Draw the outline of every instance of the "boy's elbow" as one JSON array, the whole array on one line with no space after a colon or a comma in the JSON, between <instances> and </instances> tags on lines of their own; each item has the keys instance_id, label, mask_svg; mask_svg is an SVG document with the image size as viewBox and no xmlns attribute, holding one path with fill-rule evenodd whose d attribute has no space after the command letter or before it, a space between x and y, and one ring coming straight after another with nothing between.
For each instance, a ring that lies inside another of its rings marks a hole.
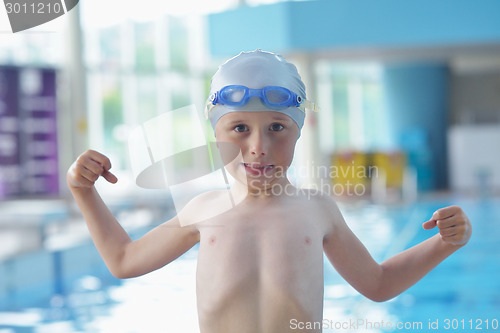
<instances>
[{"instance_id":1,"label":"boy's elbow","mask_svg":"<svg viewBox=\"0 0 500 333\"><path fill-rule=\"evenodd\" d=\"M384 276L383 275L383 266L380 266L381 268L380 274L378 276L374 281L378 281L370 287L372 288L367 288L362 294L369 299L375 302L384 302L392 299L398 295L398 292L392 288L392 286L387 284Z\"/></svg>"},{"instance_id":2,"label":"boy's elbow","mask_svg":"<svg viewBox=\"0 0 500 333\"><path fill-rule=\"evenodd\" d=\"M147 272L144 272L139 269L134 269L130 267L128 268L122 266L120 267L108 267L108 268L110 272L115 278L120 279L125 279L134 278L145 274Z\"/></svg>"},{"instance_id":3,"label":"boy's elbow","mask_svg":"<svg viewBox=\"0 0 500 333\"><path fill-rule=\"evenodd\" d=\"M386 295L382 294L367 294L369 295L364 295L364 296L373 301L379 303L387 301L395 297L395 296Z\"/></svg>"},{"instance_id":4,"label":"boy's elbow","mask_svg":"<svg viewBox=\"0 0 500 333\"><path fill-rule=\"evenodd\" d=\"M120 279L126 279L134 277L138 276L136 275L138 274L134 275L133 269L134 268L129 265L125 265L126 261L121 258L121 260L110 261L106 262L106 265L109 271L115 278Z\"/></svg>"},{"instance_id":5,"label":"boy's elbow","mask_svg":"<svg viewBox=\"0 0 500 333\"><path fill-rule=\"evenodd\" d=\"M110 272L113 276L114 277L118 279L126 279L134 277L130 275L125 272L119 270L113 269L109 269Z\"/></svg>"},{"instance_id":6,"label":"boy's elbow","mask_svg":"<svg viewBox=\"0 0 500 333\"><path fill-rule=\"evenodd\" d=\"M118 279L126 279L131 277L129 273L122 269L120 267L107 265L108 269L112 276Z\"/></svg>"},{"instance_id":7,"label":"boy's elbow","mask_svg":"<svg viewBox=\"0 0 500 333\"><path fill-rule=\"evenodd\" d=\"M115 278L120 279L126 279L135 277L141 274L134 274L137 269L138 268L131 264L132 262L127 255L126 247L120 254L115 256L111 258L106 258L109 260L105 260L107 267L109 271Z\"/></svg>"}]
</instances>

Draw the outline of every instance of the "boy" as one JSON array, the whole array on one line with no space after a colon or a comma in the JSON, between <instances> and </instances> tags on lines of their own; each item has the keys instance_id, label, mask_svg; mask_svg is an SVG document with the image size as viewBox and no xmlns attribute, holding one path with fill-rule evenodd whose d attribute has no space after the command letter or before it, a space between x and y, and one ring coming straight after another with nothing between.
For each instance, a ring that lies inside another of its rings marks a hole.
<instances>
[{"instance_id":1,"label":"boy","mask_svg":"<svg viewBox=\"0 0 500 333\"><path fill-rule=\"evenodd\" d=\"M459 206L441 208L422 226L426 229L438 227L440 233L378 265L347 225L331 196L294 189L286 176L303 123L308 102L305 98L305 88L295 67L279 56L259 50L241 54L222 65L213 77L207 111L218 141L237 145L241 154L225 166L236 181L229 191L236 204L233 208L197 223L183 220L181 224L178 216L157 227L138 240L132 241L107 208L93 186L100 175L113 184L118 180L110 171L110 161L98 152L88 151L81 155L68 171L67 182L83 214L94 242L112 274L119 278L128 278L145 274L170 263L199 242L197 274L197 303L201 333L246 332L296 332L291 323L317 323L322 321L323 291L323 251L342 277L362 294L375 301L384 301L394 297L410 287L448 256L468 242L471 234L471 224ZM188 212L204 212L222 205L228 193L214 191L196 197L182 210Z\"/></svg>"}]
</instances>

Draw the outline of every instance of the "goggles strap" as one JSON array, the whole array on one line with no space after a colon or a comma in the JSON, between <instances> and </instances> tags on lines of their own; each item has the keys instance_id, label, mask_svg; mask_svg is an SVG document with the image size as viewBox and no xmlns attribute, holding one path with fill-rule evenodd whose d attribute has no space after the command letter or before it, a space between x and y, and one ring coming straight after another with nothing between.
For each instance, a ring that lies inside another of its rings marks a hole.
<instances>
[{"instance_id":1,"label":"goggles strap","mask_svg":"<svg viewBox=\"0 0 500 333\"><path fill-rule=\"evenodd\" d=\"M313 102L306 99L303 99L301 104L297 108L306 113L306 111L320 112L320 108Z\"/></svg>"}]
</instances>

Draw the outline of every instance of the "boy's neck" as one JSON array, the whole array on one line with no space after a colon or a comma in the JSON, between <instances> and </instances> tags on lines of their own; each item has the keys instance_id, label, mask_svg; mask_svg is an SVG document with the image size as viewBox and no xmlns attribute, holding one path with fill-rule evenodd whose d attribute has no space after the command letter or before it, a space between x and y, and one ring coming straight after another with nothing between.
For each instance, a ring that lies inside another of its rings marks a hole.
<instances>
[{"instance_id":1,"label":"boy's neck","mask_svg":"<svg viewBox=\"0 0 500 333\"><path fill-rule=\"evenodd\" d=\"M273 182L259 186L252 186L236 181L230 190L233 197L236 203L238 203L246 199L265 200L273 199L279 197L286 195L293 192L290 188L294 188L286 176L278 179L274 179Z\"/></svg>"}]
</instances>

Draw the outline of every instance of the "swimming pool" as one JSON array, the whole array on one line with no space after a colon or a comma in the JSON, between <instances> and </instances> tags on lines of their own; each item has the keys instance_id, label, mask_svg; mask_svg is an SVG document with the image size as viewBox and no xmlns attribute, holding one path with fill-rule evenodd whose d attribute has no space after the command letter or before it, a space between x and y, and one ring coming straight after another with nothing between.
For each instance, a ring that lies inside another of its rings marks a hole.
<instances>
[{"instance_id":1,"label":"swimming pool","mask_svg":"<svg viewBox=\"0 0 500 333\"><path fill-rule=\"evenodd\" d=\"M363 242L378 262L389 256L423 240L437 232L423 230L420 224L429 218L436 209L451 204L460 204L467 213L474 225L473 237L467 246L458 251L406 292L390 301L382 303L374 303L361 296L342 280L325 259L324 332L444 332L472 332L480 329L484 332L500 332L500 240L500 199L470 200L449 197L437 200L425 200L413 205L387 206L376 206L361 204L340 206L349 225ZM0 299L0 333L53 332L198 332L196 311L195 278L197 246L179 259L166 267L142 277L123 281L113 279L100 263L90 271L86 271L86 265L95 259L81 249L75 250L75 256L81 259L71 263L76 267L83 266L78 275L67 279L64 290L49 295L42 301L30 303L30 296L42 291L32 289L26 294Z\"/></svg>"}]
</instances>

